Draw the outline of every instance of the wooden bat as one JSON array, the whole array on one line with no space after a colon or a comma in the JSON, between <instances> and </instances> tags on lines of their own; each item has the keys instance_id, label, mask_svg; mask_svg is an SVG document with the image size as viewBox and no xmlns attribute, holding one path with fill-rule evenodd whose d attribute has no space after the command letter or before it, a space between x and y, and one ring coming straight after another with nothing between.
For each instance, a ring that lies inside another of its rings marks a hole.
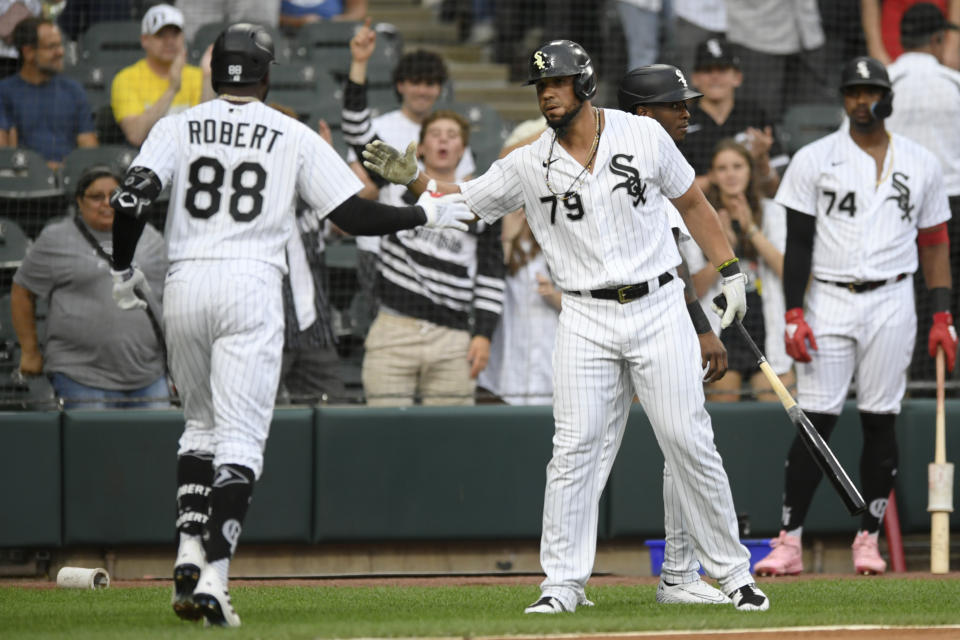
<instances>
[{"instance_id":1,"label":"wooden bat","mask_svg":"<svg viewBox=\"0 0 960 640\"><path fill-rule=\"evenodd\" d=\"M840 496L851 515L857 515L865 511L866 505L862 496L827 444L777 376L752 338L737 317L733 322L757 358L759 367L766 377L787 413L790 420L797 429L802 440L813 458ZM722 294L714 298L714 303L723 309L726 302Z\"/></svg>"},{"instance_id":2,"label":"wooden bat","mask_svg":"<svg viewBox=\"0 0 960 640\"><path fill-rule=\"evenodd\" d=\"M949 548L950 544L949 515L952 511L953 463L946 463L945 420L945 355L942 347L937 350L936 365L936 425L934 462L928 466L928 509L931 513L931 538L930 542L931 564L931 572L935 574L944 574L949 572Z\"/></svg>"}]
</instances>

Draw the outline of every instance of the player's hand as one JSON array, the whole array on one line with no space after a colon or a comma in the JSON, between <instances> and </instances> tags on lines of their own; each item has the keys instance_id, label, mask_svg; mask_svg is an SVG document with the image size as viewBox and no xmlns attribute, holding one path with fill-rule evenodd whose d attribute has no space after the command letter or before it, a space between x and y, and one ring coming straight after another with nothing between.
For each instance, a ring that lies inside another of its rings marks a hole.
<instances>
[{"instance_id":1,"label":"player's hand","mask_svg":"<svg viewBox=\"0 0 960 640\"><path fill-rule=\"evenodd\" d=\"M137 287L148 293L151 290L142 271L131 266L124 270L118 271L110 269L114 281L112 295L119 308L125 310L147 308L147 302L137 295Z\"/></svg>"},{"instance_id":2,"label":"player's hand","mask_svg":"<svg viewBox=\"0 0 960 640\"><path fill-rule=\"evenodd\" d=\"M702 362L702 368L708 369L703 377L705 382L713 382L719 380L725 375L728 366L727 351L717 335L712 330L702 334L698 334L701 352Z\"/></svg>"},{"instance_id":3,"label":"player's hand","mask_svg":"<svg viewBox=\"0 0 960 640\"><path fill-rule=\"evenodd\" d=\"M721 316L721 328L726 328L737 318L742 320L747 310L746 293L745 288L747 279L745 274L741 272L722 279L721 293L725 300L725 307L721 308L717 303L712 303L712 308L714 312Z\"/></svg>"},{"instance_id":4,"label":"player's hand","mask_svg":"<svg viewBox=\"0 0 960 640\"><path fill-rule=\"evenodd\" d=\"M760 159L767 155L773 143L773 134L771 126L766 126L763 130L751 127L746 128L747 140L747 145L752 157L756 160Z\"/></svg>"},{"instance_id":5,"label":"player's hand","mask_svg":"<svg viewBox=\"0 0 960 640\"><path fill-rule=\"evenodd\" d=\"M797 362L810 362L812 358L808 352L806 344L808 340L811 348L817 351L817 345L812 330L804 319L803 309L798 306L785 312L785 342L787 354Z\"/></svg>"},{"instance_id":6,"label":"player's hand","mask_svg":"<svg viewBox=\"0 0 960 640\"><path fill-rule=\"evenodd\" d=\"M468 347L467 360L471 367L470 372L470 378L475 379L486 367L489 361L490 349L490 340L484 336L477 335L473 337Z\"/></svg>"},{"instance_id":7,"label":"player's hand","mask_svg":"<svg viewBox=\"0 0 960 640\"><path fill-rule=\"evenodd\" d=\"M416 158L417 142L411 142L403 154L381 140L376 140L366 145L362 154L364 159L363 164L366 168L378 174L391 183L409 185L417 178L419 171Z\"/></svg>"},{"instance_id":8,"label":"player's hand","mask_svg":"<svg viewBox=\"0 0 960 640\"><path fill-rule=\"evenodd\" d=\"M356 62L367 62L373 54L376 44L376 31L371 28L371 19L369 16L364 20L364 24L358 28L349 44L352 60Z\"/></svg>"},{"instance_id":9,"label":"player's hand","mask_svg":"<svg viewBox=\"0 0 960 640\"><path fill-rule=\"evenodd\" d=\"M444 195L436 192L436 180L429 180L427 190L421 195L416 204L424 210L427 220L424 226L428 228L450 228L464 231L468 230L468 222L472 221L475 217L466 205L462 194L458 193Z\"/></svg>"},{"instance_id":10,"label":"player's hand","mask_svg":"<svg viewBox=\"0 0 960 640\"><path fill-rule=\"evenodd\" d=\"M23 350L20 357L19 372L25 376L33 376L42 374L43 370L43 358L41 352L38 350L29 351Z\"/></svg>"},{"instance_id":11,"label":"player's hand","mask_svg":"<svg viewBox=\"0 0 960 640\"><path fill-rule=\"evenodd\" d=\"M933 324L930 331L928 341L928 347L930 355L935 358L939 347L943 347L946 357L946 363L948 371L953 371L955 364L958 341L957 334L952 321L952 314L949 312L938 312L933 314Z\"/></svg>"}]
</instances>

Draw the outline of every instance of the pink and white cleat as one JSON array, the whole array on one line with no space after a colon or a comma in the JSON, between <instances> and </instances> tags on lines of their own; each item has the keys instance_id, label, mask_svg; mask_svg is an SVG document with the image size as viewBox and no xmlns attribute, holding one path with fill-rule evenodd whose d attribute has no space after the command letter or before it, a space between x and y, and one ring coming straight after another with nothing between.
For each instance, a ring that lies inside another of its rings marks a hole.
<instances>
[{"instance_id":1,"label":"pink and white cleat","mask_svg":"<svg viewBox=\"0 0 960 640\"><path fill-rule=\"evenodd\" d=\"M794 536L789 536L785 530L781 530L779 536L771 541L772 551L765 557L754 565L754 574L762 576L797 575L803 571L801 538Z\"/></svg>"},{"instance_id":2,"label":"pink and white cleat","mask_svg":"<svg viewBox=\"0 0 960 640\"><path fill-rule=\"evenodd\" d=\"M886 569L886 563L880 555L878 545L877 539L866 531L861 531L857 535L852 545L852 550L854 568L856 573L865 575L878 574L883 574Z\"/></svg>"}]
</instances>

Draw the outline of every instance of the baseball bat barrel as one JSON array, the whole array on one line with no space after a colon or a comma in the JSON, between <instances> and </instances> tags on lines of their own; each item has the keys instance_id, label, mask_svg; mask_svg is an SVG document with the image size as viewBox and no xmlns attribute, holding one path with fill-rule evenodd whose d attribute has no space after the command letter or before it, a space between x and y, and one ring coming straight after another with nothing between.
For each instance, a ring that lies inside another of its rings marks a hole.
<instances>
[{"instance_id":1,"label":"baseball bat barrel","mask_svg":"<svg viewBox=\"0 0 960 640\"><path fill-rule=\"evenodd\" d=\"M771 385L809 452L826 477L840 496L850 515L861 514L867 508L864 499L832 451L770 366L762 352L737 317L733 322L758 360L759 367ZM714 303L722 309L727 301L720 295L714 299Z\"/></svg>"}]
</instances>

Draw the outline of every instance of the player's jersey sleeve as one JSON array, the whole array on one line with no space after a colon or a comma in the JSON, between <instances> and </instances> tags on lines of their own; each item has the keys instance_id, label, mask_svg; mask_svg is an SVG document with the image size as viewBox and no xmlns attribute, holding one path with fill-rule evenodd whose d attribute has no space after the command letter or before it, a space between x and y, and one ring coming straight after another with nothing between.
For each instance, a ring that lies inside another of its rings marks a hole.
<instances>
[{"instance_id":1,"label":"player's jersey sleeve","mask_svg":"<svg viewBox=\"0 0 960 640\"><path fill-rule=\"evenodd\" d=\"M176 116L167 116L159 120L152 128L142 146L140 152L131 164L131 167L144 167L154 172L160 180L163 186L167 186L173 174L179 154L177 150L180 143L180 137L176 129Z\"/></svg>"},{"instance_id":2,"label":"player's jersey sleeve","mask_svg":"<svg viewBox=\"0 0 960 640\"><path fill-rule=\"evenodd\" d=\"M925 163L927 182L926 188L921 190L922 200L917 220L917 228L927 228L937 225L950 219L951 215L948 198L945 191L942 168L938 160L931 156L930 161Z\"/></svg>"},{"instance_id":3,"label":"player's jersey sleeve","mask_svg":"<svg viewBox=\"0 0 960 640\"><path fill-rule=\"evenodd\" d=\"M298 128L301 132L300 159L298 163L297 190L299 194L322 220L348 198L361 190L363 186L360 180L330 145L325 142L320 136L306 127Z\"/></svg>"},{"instance_id":4,"label":"player's jersey sleeve","mask_svg":"<svg viewBox=\"0 0 960 640\"><path fill-rule=\"evenodd\" d=\"M816 183L818 173L816 169L816 156L810 147L804 147L797 152L788 166L779 186L776 196L776 202L786 208L795 210L808 215L817 216L817 192Z\"/></svg>"},{"instance_id":5,"label":"player's jersey sleeve","mask_svg":"<svg viewBox=\"0 0 960 640\"><path fill-rule=\"evenodd\" d=\"M691 165L687 162L670 136L659 124L652 128L655 132L655 139L659 149L658 156L661 160L659 165L660 171L660 184L661 192L669 198L676 198L684 194L692 185L695 177L695 173Z\"/></svg>"},{"instance_id":6,"label":"player's jersey sleeve","mask_svg":"<svg viewBox=\"0 0 960 640\"><path fill-rule=\"evenodd\" d=\"M503 158L494 162L484 174L461 185L461 191L470 210L486 222L491 224L505 215L523 206L523 193L519 173L516 167L517 162L526 148L521 147Z\"/></svg>"}]
</instances>

